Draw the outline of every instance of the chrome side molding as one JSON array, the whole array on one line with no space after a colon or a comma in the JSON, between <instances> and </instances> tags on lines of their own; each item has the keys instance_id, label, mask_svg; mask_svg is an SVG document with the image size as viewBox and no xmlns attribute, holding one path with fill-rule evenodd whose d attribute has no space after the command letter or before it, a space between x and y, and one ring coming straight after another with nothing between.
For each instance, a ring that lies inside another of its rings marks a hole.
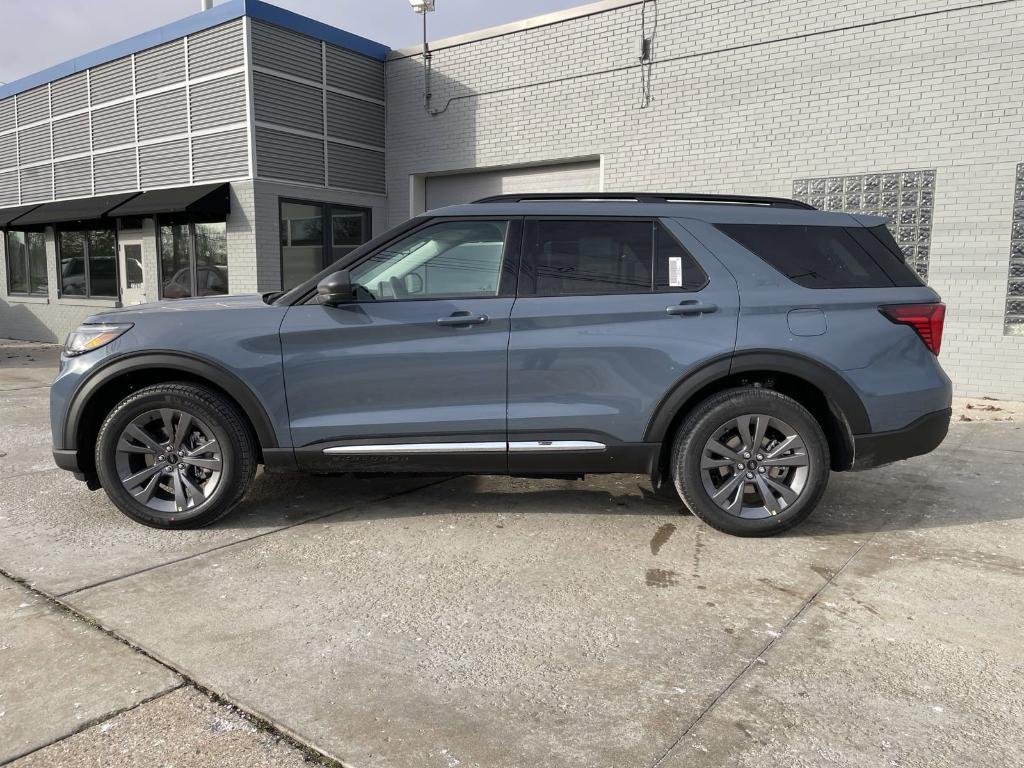
<instances>
[{"instance_id":1,"label":"chrome side molding","mask_svg":"<svg viewBox=\"0 0 1024 768\"><path fill-rule=\"evenodd\" d=\"M593 441L571 440L556 440L554 441L515 441L508 444L510 452L537 452L560 451L602 451L606 449L605 444Z\"/></svg>"},{"instance_id":2,"label":"chrome side molding","mask_svg":"<svg viewBox=\"0 0 1024 768\"><path fill-rule=\"evenodd\" d=\"M403 455L426 454L514 452L600 451L605 451L606 445L601 442L577 440L560 440L546 441L535 441L436 443L355 445L343 446L336 446L323 449L323 453L329 455Z\"/></svg>"}]
</instances>

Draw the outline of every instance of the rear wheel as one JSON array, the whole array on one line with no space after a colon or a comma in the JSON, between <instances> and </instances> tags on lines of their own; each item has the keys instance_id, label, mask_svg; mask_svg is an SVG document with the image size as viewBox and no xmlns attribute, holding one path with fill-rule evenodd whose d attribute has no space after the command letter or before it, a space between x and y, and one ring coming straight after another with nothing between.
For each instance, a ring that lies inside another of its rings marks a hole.
<instances>
[{"instance_id":1,"label":"rear wheel","mask_svg":"<svg viewBox=\"0 0 1024 768\"><path fill-rule=\"evenodd\" d=\"M708 524L727 533L742 536L763 536L777 534L794 526L811 514L825 490L829 473L829 448L820 425L810 412L792 398L771 390L752 388L737 388L718 393L700 404L684 422L675 439L671 463L676 488L689 509Z\"/></svg>"},{"instance_id":2,"label":"rear wheel","mask_svg":"<svg viewBox=\"0 0 1024 768\"><path fill-rule=\"evenodd\" d=\"M237 406L218 393L201 386L183 383L149 386L125 398L107 416L96 439L96 464L100 482L111 501L125 514L143 525L162 528L192 528L208 525L226 514L243 496L256 472L256 444Z\"/></svg>"}]
</instances>

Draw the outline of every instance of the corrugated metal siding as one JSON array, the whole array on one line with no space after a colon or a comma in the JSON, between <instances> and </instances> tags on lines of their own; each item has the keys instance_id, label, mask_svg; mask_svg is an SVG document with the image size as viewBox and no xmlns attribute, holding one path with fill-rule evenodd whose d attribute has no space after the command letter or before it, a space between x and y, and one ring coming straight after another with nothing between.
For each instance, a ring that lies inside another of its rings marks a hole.
<instances>
[{"instance_id":1,"label":"corrugated metal siding","mask_svg":"<svg viewBox=\"0 0 1024 768\"><path fill-rule=\"evenodd\" d=\"M138 135L140 141L187 132L187 105L185 88L181 87L137 100Z\"/></svg>"},{"instance_id":2,"label":"corrugated metal siding","mask_svg":"<svg viewBox=\"0 0 1024 768\"><path fill-rule=\"evenodd\" d=\"M257 127L256 132L256 153L257 175L262 177L301 182L324 186L324 148L322 140L274 131L266 128Z\"/></svg>"},{"instance_id":3,"label":"corrugated metal siding","mask_svg":"<svg viewBox=\"0 0 1024 768\"><path fill-rule=\"evenodd\" d=\"M16 134L11 133L0 136L0 168L5 168L17 166L17 147Z\"/></svg>"},{"instance_id":4,"label":"corrugated metal siding","mask_svg":"<svg viewBox=\"0 0 1024 768\"><path fill-rule=\"evenodd\" d=\"M4 173L0 173L0 205L16 204L19 202L18 195L18 182L17 171L12 170Z\"/></svg>"},{"instance_id":5,"label":"corrugated metal siding","mask_svg":"<svg viewBox=\"0 0 1024 768\"><path fill-rule=\"evenodd\" d=\"M372 192L383 194L385 189L384 153L328 142L328 162L329 186Z\"/></svg>"},{"instance_id":6,"label":"corrugated metal siding","mask_svg":"<svg viewBox=\"0 0 1024 768\"><path fill-rule=\"evenodd\" d=\"M251 26L252 54L253 65L264 67L319 83L322 82L321 42L313 38L262 22L252 21Z\"/></svg>"},{"instance_id":7,"label":"corrugated metal siding","mask_svg":"<svg viewBox=\"0 0 1024 768\"><path fill-rule=\"evenodd\" d=\"M0 131L8 130L15 127L15 100L13 96L0 101Z\"/></svg>"},{"instance_id":8,"label":"corrugated metal siding","mask_svg":"<svg viewBox=\"0 0 1024 768\"><path fill-rule=\"evenodd\" d=\"M91 102L93 106L115 99L131 95L133 91L131 75L131 57L127 57L90 69L90 84Z\"/></svg>"},{"instance_id":9,"label":"corrugated metal siding","mask_svg":"<svg viewBox=\"0 0 1024 768\"><path fill-rule=\"evenodd\" d=\"M189 78L193 78L244 65L244 54L241 19L197 33L188 37Z\"/></svg>"},{"instance_id":10,"label":"corrugated metal siding","mask_svg":"<svg viewBox=\"0 0 1024 768\"><path fill-rule=\"evenodd\" d=\"M135 141L134 106L132 102L126 102L109 107L92 111L92 131L93 147L97 150Z\"/></svg>"},{"instance_id":11,"label":"corrugated metal siding","mask_svg":"<svg viewBox=\"0 0 1024 768\"><path fill-rule=\"evenodd\" d=\"M135 85L137 93L183 81L185 80L185 51L183 38L135 54Z\"/></svg>"},{"instance_id":12,"label":"corrugated metal siding","mask_svg":"<svg viewBox=\"0 0 1024 768\"><path fill-rule=\"evenodd\" d=\"M323 90L257 72L254 76L254 103L255 119L260 122L267 122L296 129L323 134Z\"/></svg>"},{"instance_id":13,"label":"corrugated metal siding","mask_svg":"<svg viewBox=\"0 0 1024 768\"><path fill-rule=\"evenodd\" d=\"M383 62L377 61L353 52L327 44L326 55L327 86L337 88L384 101L385 90Z\"/></svg>"},{"instance_id":14,"label":"corrugated metal siding","mask_svg":"<svg viewBox=\"0 0 1024 768\"><path fill-rule=\"evenodd\" d=\"M82 153L90 151L90 128L89 113L82 113L74 116L53 122L53 151L55 157Z\"/></svg>"},{"instance_id":15,"label":"corrugated metal siding","mask_svg":"<svg viewBox=\"0 0 1024 768\"><path fill-rule=\"evenodd\" d=\"M158 186L166 186L189 183L189 162L188 139L184 138L165 143L140 147L139 152L140 174L141 185L143 189Z\"/></svg>"},{"instance_id":16,"label":"corrugated metal siding","mask_svg":"<svg viewBox=\"0 0 1024 768\"><path fill-rule=\"evenodd\" d=\"M46 123L18 132L19 159L20 165L51 159L50 134L50 125Z\"/></svg>"},{"instance_id":17,"label":"corrugated metal siding","mask_svg":"<svg viewBox=\"0 0 1024 768\"><path fill-rule=\"evenodd\" d=\"M193 85L190 90L190 104L192 129L197 130L246 121L245 77L244 72Z\"/></svg>"},{"instance_id":18,"label":"corrugated metal siding","mask_svg":"<svg viewBox=\"0 0 1024 768\"><path fill-rule=\"evenodd\" d=\"M49 103L48 86L44 85L16 95L18 126L23 126L49 118Z\"/></svg>"},{"instance_id":19,"label":"corrugated metal siding","mask_svg":"<svg viewBox=\"0 0 1024 768\"><path fill-rule=\"evenodd\" d=\"M90 196L92 192L92 175L91 158L85 157L54 163L54 197L59 198L69 198Z\"/></svg>"},{"instance_id":20,"label":"corrugated metal siding","mask_svg":"<svg viewBox=\"0 0 1024 768\"><path fill-rule=\"evenodd\" d=\"M88 107L88 92L87 73L83 71L56 81L51 84L51 110L54 117Z\"/></svg>"},{"instance_id":21,"label":"corrugated metal siding","mask_svg":"<svg viewBox=\"0 0 1024 768\"><path fill-rule=\"evenodd\" d=\"M101 194L111 192L131 190L137 188L136 150L131 148L94 156L95 194Z\"/></svg>"},{"instance_id":22,"label":"corrugated metal siding","mask_svg":"<svg viewBox=\"0 0 1024 768\"><path fill-rule=\"evenodd\" d=\"M52 176L52 168L50 164L43 165L21 170L21 202L49 201L53 199Z\"/></svg>"},{"instance_id":23,"label":"corrugated metal siding","mask_svg":"<svg viewBox=\"0 0 1024 768\"><path fill-rule=\"evenodd\" d=\"M192 139L193 165L193 176L196 183L207 181L244 177L248 176L248 129L241 129L197 137Z\"/></svg>"},{"instance_id":24,"label":"corrugated metal siding","mask_svg":"<svg viewBox=\"0 0 1024 768\"><path fill-rule=\"evenodd\" d=\"M330 136L380 147L384 147L384 106L328 92L327 97L327 129Z\"/></svg>"}]
</instances>

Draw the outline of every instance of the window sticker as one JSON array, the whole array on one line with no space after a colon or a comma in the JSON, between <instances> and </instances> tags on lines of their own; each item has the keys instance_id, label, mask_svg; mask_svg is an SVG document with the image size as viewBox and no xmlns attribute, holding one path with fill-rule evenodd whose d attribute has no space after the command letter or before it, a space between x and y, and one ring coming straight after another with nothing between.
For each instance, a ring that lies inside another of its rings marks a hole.
<instances>
[{"instance_id":1,"label":"window sticker","mask_svg":"<svg viewBox=\"0 0 1024 768\"><path fill-rule=\"evenodd\" d=\"M681 287L683 283L682 266L682 257L668 257L669 283L669 287Z\"/></svg>"}]
</instances>

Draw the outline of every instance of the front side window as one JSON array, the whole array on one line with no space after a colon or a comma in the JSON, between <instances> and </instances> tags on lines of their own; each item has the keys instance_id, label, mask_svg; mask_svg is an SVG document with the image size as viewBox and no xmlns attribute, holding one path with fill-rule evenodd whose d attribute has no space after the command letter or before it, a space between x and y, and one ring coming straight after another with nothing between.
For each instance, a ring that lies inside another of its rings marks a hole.
<instances>
[{"instance_id":1,"label":"front side window","mask_svg":"<svg viewBox=\"0 0 1024 768\"><path fill-rule=\"evenodd\" d=\"M467 220L437 223L423 228L378 252L352 270L352 282L376 300L489 297L497 296L502 288L502 262L508 222Z\"/></svg>"},{"instance_id":2,"label":"front side window","mask_svg":"<svg viewBox=\"0 0 1024 768\"><path fill-rule=\"evenodd\" d=\"M94 229L77 229L61 230L57 234L60 280L60 292L62 296L93 298L118 298L118 293L116 236L114 230L108 227L99 227Z\"/></svg>"},{"instance_id":3,"label":"front side window","mask_svg":"<svg viewBox=\"0 0 1024 768\"><path fill-rule=\"evenodd\" d=\"M6 250L6 258L8 278L8 291L12 294L40 295L45 296L48 291L48 281L46 269L46 258L45 235L41 232L9 231L7 235Z\"/></svg>"},{"instance_id":4,"label":"front side window","mask_svg":"<svg viewBox=\"0 0 1024 768\"><path fill-rule=\"evenodd\" d=\"M280 200L280 234L282 289L288 290L303 282L370 239L370 212L365 209L327 203Z\"/></svg>"},{"instance_id":5,"label":"front side window","mask_svg":"<svg viewBox=\"0 0 1024 768\"><path fill-rule=\"evenodd\" d=\"M162 299L174 299L201 296L223 295L228 293L228 277L226 223L222 221L209 222L195 221L187 217L167 217L160 220L159 243Z\"/></svg>"}]
</instances>

